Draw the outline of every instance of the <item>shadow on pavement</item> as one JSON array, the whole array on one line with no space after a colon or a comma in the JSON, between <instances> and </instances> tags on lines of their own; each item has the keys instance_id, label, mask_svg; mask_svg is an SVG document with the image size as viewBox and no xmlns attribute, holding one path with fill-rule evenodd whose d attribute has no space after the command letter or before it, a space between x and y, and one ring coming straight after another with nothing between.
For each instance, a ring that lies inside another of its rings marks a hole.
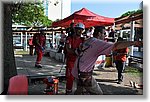
<instances>
[{"instance_id":1,"label":"shadow on pavement","mask_svg":"<svg viewBox=\"0 0 150 102\"><path fill-rule=\"evenodd\" d=\"M99 84L102 90L104 95L142 95L143 94L142 90L138 89L131 88L118 86L109 85L103 84Z\"/></svg>"},{"instance_id":2,"label":"shadow on pavement","mask_svg":"<svg viewBox=\"0 0 150 102\"><path fill-rule=\"evenodd\" d=\"M106 82L113 83L117 83L117 80L107 79L96 79L97 82Z\"/></svg>"}]
</instances>

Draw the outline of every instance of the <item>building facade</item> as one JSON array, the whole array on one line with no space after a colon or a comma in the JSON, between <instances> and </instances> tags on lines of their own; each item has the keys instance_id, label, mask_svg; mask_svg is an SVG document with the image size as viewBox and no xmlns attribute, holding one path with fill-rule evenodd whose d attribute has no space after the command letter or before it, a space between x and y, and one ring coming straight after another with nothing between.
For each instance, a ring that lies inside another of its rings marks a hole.
<instances>
[{"instance_id":1,"label":"building facade","mask_svg":"<svg viewBox=\"0 0 150 102\"><path fill-rule=\"evenodd\" d=\"M49 19L53 21L55 21L59 19L62 19L69 16L71 13L71 0L43 0L43 4L45 8L45 15L48 16Z\"/></svg>"}]
</instances>

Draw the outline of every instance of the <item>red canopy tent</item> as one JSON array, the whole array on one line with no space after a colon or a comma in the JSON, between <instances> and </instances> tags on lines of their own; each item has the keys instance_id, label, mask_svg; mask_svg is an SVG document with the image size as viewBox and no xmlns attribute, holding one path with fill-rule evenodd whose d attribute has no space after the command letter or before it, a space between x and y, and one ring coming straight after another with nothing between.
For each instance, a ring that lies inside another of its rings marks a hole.
<instances>
[{"instance_id":1,"label":"red canopy tent","mask_svg":"<svg viewBox=\"0 0 150 102\"><path fill-rule=\"evenodd\" d=\"M91 26L107 25L112 25L114 22L114 18L110 18L102 16L101 16L90 11L85 8L83 8L80 10L75 12L71 15L69 17L65 18L62 20L55 22L52 23L52 26L55 27L69 27L71 22L74 21L74 23L83 22L81 23L85 24L86 28L90 27Z\"/></svg>"}]
</instances>

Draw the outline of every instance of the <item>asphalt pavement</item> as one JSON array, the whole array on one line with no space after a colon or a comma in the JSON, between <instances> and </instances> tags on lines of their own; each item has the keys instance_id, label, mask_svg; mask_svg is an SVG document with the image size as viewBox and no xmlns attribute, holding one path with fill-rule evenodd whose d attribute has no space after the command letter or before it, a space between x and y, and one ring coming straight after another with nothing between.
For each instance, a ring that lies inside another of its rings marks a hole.
<instances>
[{"instance_id":1,"label":"asphalt pavement","mask_svg":"<svg viewBox=\"0 0 150 102\"><path fill-rule=\"evenodd\" d=\"M31 56L29 55L15 55L15 58L17 69L18 74L23 74L27 76L29 80L29 95L45 95L44 90L46 88L46 84L43 83L42 79L47 77L50 76L55 76L60 78L58 89L59 89L58 92L59 95L65 95L65 64L61 62L49 57L50 56L44 56L41 63L42 63L42 68L35 68L36 55ZM140 86L143 82L142 77L137 77L124 73L124 80L122 84L117 84L117 72L115 67L109 67L107 68L100 68L102 69L95 68L94 71L93 75L96 79L103 91L104 95L142 95L143 93L143 89L132 88L129 82L131 80L134 82L138 83Z\"/></svg>"}]
</instances>

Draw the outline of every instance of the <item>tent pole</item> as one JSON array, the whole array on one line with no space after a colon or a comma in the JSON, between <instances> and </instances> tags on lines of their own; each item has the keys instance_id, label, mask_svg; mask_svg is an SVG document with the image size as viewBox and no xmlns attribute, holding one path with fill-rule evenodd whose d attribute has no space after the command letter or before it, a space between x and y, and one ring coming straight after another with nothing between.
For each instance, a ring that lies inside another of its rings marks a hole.
<instances>
[{"instance_id":1,"label":"tent pole","mask_svg":"<svg viewBox=\"0 0 150 102\"><path fill-rule=\"evenodd\" d=\"M135 21L131 21L131 28L130 41L134 41L135 30L134 27ZM129 55L132 56L133 56L133 52L134 46L132 46L130 47L130 51Z\"/></svg>"},{"instance_id":2,"label":"tent pole","mask_svg":"<svg viewBox=\"0 0 150 102\"><path fill-rule=\"evenodd\" d=\"M54 42L54 38L55 34L54 36L55 31L54 33L54 27L52 30L52 43L53 49L55 47Z\"/></svg>"}]
</instances>

